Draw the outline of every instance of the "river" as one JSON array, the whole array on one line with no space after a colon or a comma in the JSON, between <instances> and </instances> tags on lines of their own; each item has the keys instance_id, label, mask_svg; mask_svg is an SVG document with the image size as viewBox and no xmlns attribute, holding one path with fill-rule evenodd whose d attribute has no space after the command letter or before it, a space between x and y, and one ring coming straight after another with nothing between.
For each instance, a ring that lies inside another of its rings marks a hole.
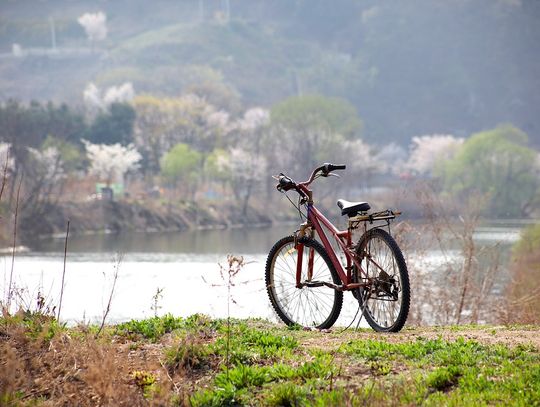
<instances>
[{"instance_id":1,"label":"river","mask_svg":"<svg viewBox=\"0 0 540 407\"><path fill-rule=\"evenodd\" d=\"M215 317L225 317L229 314L235 318L256 317L276 320L269 303L264 285L264 270L267 253L275 241L293 231L295 226L275 226L266 228L194 231L178 233L78 236L69 238L61 313L61 320L70 324L100 321L107 306L114 280L115 268L119 270L107 322L116 322L168 313L180 316L202 313ZM15 302L35 310L38 291L50 307L59 305L64 261L64 239L39 240L29 251L16 254L13 264L11 255L0 256L0 292L5 303L11 272L13 268L13 283L18 293ZM521 223L494 223L476 229L475 238L479 244L499 244L505 252L519 237ZM229 295L225 277L220 271L220 264L225 267L227 254L242 255L247 264L234 279ZM347 293L338 325L349 325L358 307L351 295ZM440 253L435 250L427 254L428 262L436 263ZM161 293L156 297L158 288Z\"/></svg>"}]
</instances>

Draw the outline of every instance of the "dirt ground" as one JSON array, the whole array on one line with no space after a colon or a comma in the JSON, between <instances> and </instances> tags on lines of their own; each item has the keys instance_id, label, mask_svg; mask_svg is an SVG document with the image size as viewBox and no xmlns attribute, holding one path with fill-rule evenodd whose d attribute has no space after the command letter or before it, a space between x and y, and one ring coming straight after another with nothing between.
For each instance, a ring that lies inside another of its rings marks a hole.
<instances>
[{"instance_id":1,"label":"dirt ground","mask_svg":"<svg viewBox=\"0 0 540 407\"><path fill-rule=\"evenodd\" d=\"M325 333L321 331L321 335L316 337L312 336L301 340L302 344L309 347L319 347L324 349L336 347L343 343L354 340L367 339L385 340L392 343L397 343L414 341L418 339L441 339L453 341L459 338L463 338L467 340L473 340L486 345L501 344L512 347L520 345L533 346L540 351L540 326L522 326L516 327L498 326L474 327L460 326L458 327L417 327L407 328L398 333L386 334L371 332L367 330L355 331L351 329L342 332L339 328L335 328L330 332Z\"/></svg>"}]
</instances>

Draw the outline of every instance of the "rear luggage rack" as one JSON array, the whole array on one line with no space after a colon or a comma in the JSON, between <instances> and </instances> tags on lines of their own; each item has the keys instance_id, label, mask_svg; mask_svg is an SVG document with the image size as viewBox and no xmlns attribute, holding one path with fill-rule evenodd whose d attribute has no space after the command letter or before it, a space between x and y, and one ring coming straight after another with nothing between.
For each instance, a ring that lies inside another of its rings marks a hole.
<instances>
[{"instance_id":1,"label":"rear luggage rack","mask_svg":"<svg viewBox=\"0 0 540 407\"><path fill-rule=\"evenodd\" d=\"M349 227L354 229L359 226L361 222L367 222L372 223L378 221L385 221L389 222L390 220L394 219L402 213L401 211L393 211L388 209L386 210L369 214L365 213L349 218L348 223L349 221Z\"/></svg>"}]
</instances>

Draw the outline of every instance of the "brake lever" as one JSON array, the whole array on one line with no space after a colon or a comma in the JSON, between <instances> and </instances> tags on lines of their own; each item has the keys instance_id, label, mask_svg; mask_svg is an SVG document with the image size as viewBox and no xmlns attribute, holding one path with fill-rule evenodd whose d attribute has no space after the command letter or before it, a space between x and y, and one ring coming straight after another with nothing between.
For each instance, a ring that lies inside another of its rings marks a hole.
<instances>
[{"instance_id":1,"label":"brake lever","mask_svg":"<svg viewBox=\"0 0 540 407\"><path fill-rule=\"evenodd\" d=\"M333 176L339 178L340 178L340 175L333 173L328 173L327 177L328 176Z\"/></svg>"}]
</instances>

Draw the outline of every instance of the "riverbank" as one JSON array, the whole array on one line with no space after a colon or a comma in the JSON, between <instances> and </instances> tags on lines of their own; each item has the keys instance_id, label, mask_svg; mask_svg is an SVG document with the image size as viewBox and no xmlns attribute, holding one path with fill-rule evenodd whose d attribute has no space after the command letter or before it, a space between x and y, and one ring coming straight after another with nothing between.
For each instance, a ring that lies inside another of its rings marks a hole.
<instances>
[{"instance_id":1,"label":"riverbank","mask_svg":"<svg viewBox=\"0 0 540 407\"><path fill-rule=\"evenodd\" d=\"M133 321L99 330L98 326L63 327L52 318L37 314L21 314L0 319L0 346L3 357L0 372L0 404L5 405L175 405L212 406L231 405L336 405L476 405L483 404L534 405L540 398L540 352L536 326L467 326L427 328L413 327L391 335L378 334L368 330L322 332L293 329L259 320L212 320L202 314L180 319L169 316Z\"/></svg>"},{"instance_id":2,"label":"riverbank","mask_svg":"<svg viewBox=\"0 0 540 407\"><path fill-rule=\"evenodd\" d=\"M22 244L33 241L37 238L65 236L68 219L70 223L70 235L80 235L137 232L170 232L203 229L221 229L246 226L263 225L271 225L275 219L270 218L265 212L249 206L245 214L237 205L223 203L215 204L188 202L179 203L174 205L159 205L149 206L136 203L117 201L96 200L82 203L64 203L46 206L37 213L33 214L22 213L20 219L18 227L18 236Z\"/></svg>"}]
</instances>

